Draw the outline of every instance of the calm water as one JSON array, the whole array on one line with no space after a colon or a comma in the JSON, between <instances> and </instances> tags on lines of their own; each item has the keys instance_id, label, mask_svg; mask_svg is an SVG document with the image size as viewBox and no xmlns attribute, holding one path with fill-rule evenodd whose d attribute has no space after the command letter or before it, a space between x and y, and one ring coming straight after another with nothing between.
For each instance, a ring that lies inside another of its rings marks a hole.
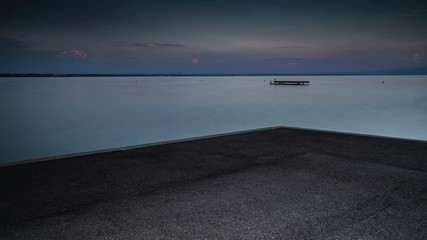
<instances>
[{"instance_id":1,"label":"calm water","mask_svg":"<svg viewBox=\"0 0 427 240\"><path fill-rule=\"evenodd\" d=\"M277 77L278 80L311 80L310 86L271 86L267 83L274 77L99 77L87 78L83 77L69 78L3 78L4 84L0 85L0 162L9 162L72 153L170 140L273 126L289 126L370 134L415 139L427 140L427 76L309 76L305 77Z\"/></svg>"}]
</instances>

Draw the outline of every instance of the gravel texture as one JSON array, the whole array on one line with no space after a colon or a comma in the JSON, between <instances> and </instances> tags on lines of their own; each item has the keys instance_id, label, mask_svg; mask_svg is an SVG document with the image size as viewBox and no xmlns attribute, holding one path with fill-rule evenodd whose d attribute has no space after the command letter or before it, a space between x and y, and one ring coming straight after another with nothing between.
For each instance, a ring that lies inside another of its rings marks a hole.
<instances>
[{"instance_id":1,"label":"gravel texture","mask_svg":"<svg viewBox=\"0 0 427 240\"><path fill-rule=\"evenodd\" d=\"M279 127L279 128L229 135L59 159L55 160L0 167L0 239L221 239L427 239L427 142L396 139Z\"/></svg>"}]
</instances>

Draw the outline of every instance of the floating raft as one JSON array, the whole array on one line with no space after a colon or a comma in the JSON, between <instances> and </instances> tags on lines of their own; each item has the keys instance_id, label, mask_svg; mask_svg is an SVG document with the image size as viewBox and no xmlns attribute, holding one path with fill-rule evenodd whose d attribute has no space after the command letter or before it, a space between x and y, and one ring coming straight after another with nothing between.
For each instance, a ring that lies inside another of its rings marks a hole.
<instances>
[{"instance_id":1,"label":"floating raft","mask_svg":"<svg viewBox=\"0 0 427 240\"><path fill-rule=\"evenodd\" d=\"M273 80L275 81L270 81L270 85L302 85L309 84L309 81L285 81Z\"/></svg>"}]
</instances>

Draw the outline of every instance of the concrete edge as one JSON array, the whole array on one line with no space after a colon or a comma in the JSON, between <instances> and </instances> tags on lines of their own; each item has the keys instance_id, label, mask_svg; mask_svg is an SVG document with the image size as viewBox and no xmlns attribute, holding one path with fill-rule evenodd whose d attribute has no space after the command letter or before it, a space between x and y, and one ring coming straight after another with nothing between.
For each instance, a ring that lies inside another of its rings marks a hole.
<instances>
[{"instance_id":1,"label":"concrete edge","mask_svg":"<svg viewBox=\"0 0 427 240\"><path fill-rule=\"evenodd\" d=\"M293 129L310 131L321 132L329 133L338 134L348 135L365 137L378 138L395 140L408 141L418 142L427 143L427 140L416 139L404 138L388 136L384 136L371 134L359 133L347 132L334 130L316 129L307 128L297 127L286 126L282 126L282 128Z\"/></svg>"},{"instance_id":2,"label":"concrete edge","mask_svg":"<svg viewBox=\"0 0 427 240\"><path fill-rule=\"evenodd\" d=\"M207 139L219 137L235 135L254 132L285 128L286 129L293 129L307 131L322 132L327 133L349 135L365 137L379 138L395 140L411 141L427 143L427 140L411 139L377 135L358 133L345 132L339 131L318 129L314 129L298 127L284 126L272 126L274 127L269 127L231 132L196 137L179 139L175 140L163 141L151 143L135 145L113 148L83 152L70 154L60 155L48 157L25 160L16 162L4 163L0 163L0 167L5 167L33 163L57 160L68 158L77 157L95 154L106 153L127 150L168 144L184 142Z\"/></svg>"}]
</instances>

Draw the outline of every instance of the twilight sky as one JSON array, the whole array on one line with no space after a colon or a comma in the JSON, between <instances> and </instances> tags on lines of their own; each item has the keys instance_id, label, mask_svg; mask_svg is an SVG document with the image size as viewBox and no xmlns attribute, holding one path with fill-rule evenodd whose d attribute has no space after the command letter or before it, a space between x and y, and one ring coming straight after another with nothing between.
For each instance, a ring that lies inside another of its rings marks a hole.
<instances>
[{"instance_id":1,"label":"twilight sky","mask_svg":"<svg viewBox=\"0 0 427 240\"><path fill-rule=\"evenodd\" d=\"M220 0L213 1L177 0L134 1L128 0L113 1L77 0L71 1L49 0L44 1L24 0L3 0L0 4L0 73L226 73L340 73L344 72L359 73L386 70L427 68L427 4L423 1L413 0L391 1L339 1L281 0L246 1Z\"/></svg>"}]
</instances>

